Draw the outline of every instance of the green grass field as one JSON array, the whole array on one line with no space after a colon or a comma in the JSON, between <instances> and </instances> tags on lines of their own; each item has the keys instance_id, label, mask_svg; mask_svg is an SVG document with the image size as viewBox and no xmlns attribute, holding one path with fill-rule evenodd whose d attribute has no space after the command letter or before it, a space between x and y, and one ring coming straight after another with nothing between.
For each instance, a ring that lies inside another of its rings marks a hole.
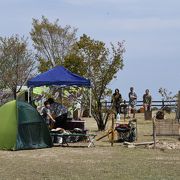
<instances>
[{"instance_id":1,"label":"green grass field","mask_svg":"<svg viewBox=\"0 0 180 180\"><path fill-rule=\"evenodd\" d=\"M180 165L180 150L178 149L173 150L163 149L149 149L144 147L130 148L125 147L119 143L114 143L114 147L111 146L106 137L100 141L95 142L96 147L91 148L87 148L85 143L72 144L72 147L55 147L46 149L15 151L16 152L8 151L0 151L0 178L5 180L10 179L48 179L63 179L72 180L100 179L104 180L108 179L124 179L122 180L131 179L154 179L156 180L161 179L178 180L180 177L180 173L179 169ZM137 114L138 124L138 142L152 140L152 125L151 121L144 121L142 115L143 114ZM91 132L96 133L100 136L104 132L97 132L96 124L93 119L87 119L86 127L90 129ZM179 142L177 137L161 137L160 140L165 140L169 142Z\"/></svg>"}]
</instances>

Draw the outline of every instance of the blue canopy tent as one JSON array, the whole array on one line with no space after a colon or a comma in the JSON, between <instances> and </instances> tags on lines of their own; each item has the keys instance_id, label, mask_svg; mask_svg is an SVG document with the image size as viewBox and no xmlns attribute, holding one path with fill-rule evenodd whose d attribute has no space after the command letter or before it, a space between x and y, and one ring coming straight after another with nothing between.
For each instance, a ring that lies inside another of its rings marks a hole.
<instances>
[{"instance_id":1,"label":"blue canopy tent","mask_svg":"<svg viewBox=\"0 0 180 180\"><path fill-rule=\"evenodd\" d=\"M57 66L45 72L40 74L33 78L29 80L28 79L27 86L30 88L42 86L54 86L52 85L59 86L75 86L73 85L80 87L89 87L90 89L91 85L90 80L87 79L78 75L73 73L67 69L62 66ZM90 91L90 116L91 114L91 89Z\"/></svg>"},{"instance_id":2,"label":"blue canopy tent","mask_svg":"<svg viewBox=\"0 0 180 180\"><path fill-rule=\"evenodd\" d=\"M62 66L56 66L56 67L49 70L41 74L40 74L33 78L28 81L27 84L28 87L32 87L47 86L57 85L58 86L73 86L73 85L86 87L90 87L90 80L86 79L85 78L75 74L68 70Z\"/></svg>"}]
</instances>

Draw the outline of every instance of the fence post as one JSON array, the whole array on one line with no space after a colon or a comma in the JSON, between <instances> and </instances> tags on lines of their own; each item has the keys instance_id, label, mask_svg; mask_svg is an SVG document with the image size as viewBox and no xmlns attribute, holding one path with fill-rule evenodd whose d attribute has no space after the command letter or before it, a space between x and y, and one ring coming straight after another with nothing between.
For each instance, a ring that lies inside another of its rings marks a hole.
<instances>
[{"instance_id":1,"label":"fence post","mask_svg":"<svg viewBox=\"0 0 180 180\"><path fill-rule=\"evenodd\" d=\"M164 107L164 99L162 99L162 107Z\"/></svg>"},{"instance_id":2,"label":"fence post","mask_svg":"<svg viewBox=\"0 0 180 180\"><path fill-rule=\"evenodd\" d=\"M154 150L156 147L156 124L155 115L153 118L153 136L154 146Z\"/></svg>"},{"instance_id":3,"label":"fence post","mask_svg":"<svg viewBox=\"0 0 180 180\"><path fill-rule=\"evenodd\" d=\"M107 100L105 100L105 107L107 110Z\"/></svg>"},{"instance_id":4,"label":"fence post","mask_svg":"<svg viewBox=\"0 0 180 180\"><path fill-rule=\"evenodd\" d=\"M180 92L179 90L178 95L177 108L177 112L176 117L177 115L176 119L177 117L178 122L180 122Z\"/></svg>"},{"instance_id":5,"label":"fence post","mask_svg":"<svg viewBox=\"0 0 180 180\"><path fill-rule=\"evenodd\" d=\"M114 124L115 114L113 112L112 119L112 133L111 142L111 146L113 146L114 140Z\"/></svg>"}]
</instances>

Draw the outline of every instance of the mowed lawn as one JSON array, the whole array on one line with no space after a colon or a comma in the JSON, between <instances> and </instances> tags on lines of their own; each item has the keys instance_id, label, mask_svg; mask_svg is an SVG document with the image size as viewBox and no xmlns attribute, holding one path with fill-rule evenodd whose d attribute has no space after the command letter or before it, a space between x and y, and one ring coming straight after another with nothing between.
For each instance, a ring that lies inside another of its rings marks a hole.
<instances>
[{"instance_id":1,"label":"mowed lawn","mask_svg":"<svg viewBox=\"0 0 180 180\"><path fill-rule=\"evenodd\" d=\"M16 179L20 180L29 179L71 179L73 180L80 179L84 180L89 179L101 179L105 180L116 179L156 179L165 179L176 180L180 179L180 150L156 149L149 149L145 147L140 147L131 149L126 147L119 143L114 143L114 147L111 147L106 137L100 141L95 142L96 147L90 148L86 148L87 143L74 144L70 147L62 147L58 146L53 148L33 150L15 151L16 152L8 151L0 151L0 179ZM151 121L143 121L143 114L137 114L138 124L138 142L152 140L152 125ZM86 123L86 127L91 131L98 134L98 138L104 132L97 132L96 124L94 120L89 118ZM178 137L161 137L161 139L169 141L178 142Z\"/></svg>"}]
</instances>

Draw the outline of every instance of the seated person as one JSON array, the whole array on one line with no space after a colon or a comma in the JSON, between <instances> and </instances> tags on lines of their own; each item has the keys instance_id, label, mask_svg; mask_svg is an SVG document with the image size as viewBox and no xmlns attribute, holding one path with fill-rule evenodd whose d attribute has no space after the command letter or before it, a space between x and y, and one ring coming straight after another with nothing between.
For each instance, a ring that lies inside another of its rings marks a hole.
<instances>
[{"instance_id":1,"label":"seated person","mask_svg":"<svg viewBox=\"0 0 180 180\"><path fill-rule=\"evenodd\" d=\"M62 105L54 101L54 99L50 98L49 97L48 101L50 105L50 109L51 113L55 120L54 128L61 127L63 128L65 125L67 118L67 108L66 108Z\"/></svg>"}]
</instances>

